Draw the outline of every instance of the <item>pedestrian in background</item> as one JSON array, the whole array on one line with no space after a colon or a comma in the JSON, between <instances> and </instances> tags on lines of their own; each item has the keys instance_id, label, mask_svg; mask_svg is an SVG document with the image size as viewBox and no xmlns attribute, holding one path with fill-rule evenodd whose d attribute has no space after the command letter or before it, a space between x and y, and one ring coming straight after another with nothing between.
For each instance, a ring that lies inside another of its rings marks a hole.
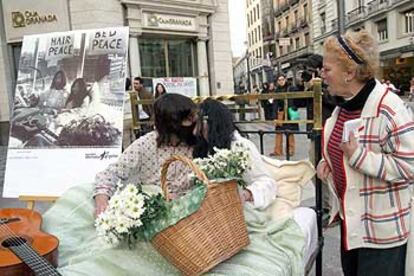
<instances>
[{"instance_id":1,"label":"pedestrian in background","mask_svg":"<svg viewBox=\"0 0 414 276\"><path fill-rule=\"evenodd\" d=\"M266 100L262 100L261 103L262 106L264 111L265 120L270 121L268 120L273 120L276 118L275 111L275 107L273 103L275 101L272 99L268 99ZM263 84L263 88L261 93L264 94L275 93L275 87L273 82L268 83L270 84L265 83Z\"/></svg>"},{"instance_id":2,"label":"pedestrian in background","mask_svg":"<svg viewBox=\"0 0 414 276\"><path fill-rule=\"evenodd\" d=\"M397 95L388 91L374 76L379 64L378 46L373 37L366 30L356 32L348 32L342 36L331 36L324 41L324 64L322 76L331 95L343 97L344 101L335 108L331 117L327 120L324 128L323 159L319 163L317 169L318 177L328 185L334 207L331 211L332 217L339 216L341 220L341 256L342 268L345 276L405 276L406 244L410 233L411 211L411 187L414 180L414 123L411 113ZM343 136L344 129L349 130L349 135Z\"/></svg>"},{"instance_id":3,"label":"pedestrian in background","mask_svg":"<svg viewBox=\"0 0 414 276\"><path fill-rule=\"evenodd\" d=\"M279 75L277 79L277 86L275 90L276 93L292 92L293 90L289 85L284 75ZM281 100L275 100L273 103L275 107L277 119L278 120L290 119L289 114L285 114L284 107L285 103L283 99ZM283 156L283 133L276 133L275 138L275 144L273 152L269 155L273 156ZM295 139L294 134L289 134L286 143L288 143L288 154L291 156L295 154ZM298 130L298 124L283 124L277 123L275 130ZM289 100L288 103L288 109L291 108L295 109L293 101Z\"/></svg>"}]
</instances>

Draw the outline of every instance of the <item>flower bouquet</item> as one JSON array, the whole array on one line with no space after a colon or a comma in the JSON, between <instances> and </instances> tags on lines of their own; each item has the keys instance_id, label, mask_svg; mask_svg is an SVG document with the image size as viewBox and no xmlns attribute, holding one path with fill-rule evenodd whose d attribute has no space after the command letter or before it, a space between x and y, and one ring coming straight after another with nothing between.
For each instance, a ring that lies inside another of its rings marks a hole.
<instances>
[{"instance_id":1,"label":"flower bouquet","mask_svg":"<svg viewBox=\"0 0 414 276\"><path fill-rule=\"evenodd\" d=\"M209 270L221 262L231 257L249 244L249 240L238 190L238 183L243 184L241 176L248 167L249 161L248 151L240 145L236 145L232 150L216 149L216 153L212 156L204 159L196 159L192 161L182 156L173 156L164 163L161 173L161 185L163 196L159 194L150 195L131 185L119 189L111 199L107 210L96 219L97 234L110 244L115 245L122 241L128 241L130 245L134 239L149 240L158 251L162 255L185 274L199 274ZM185 162L193 171L194 188L185 195L170 201L166 177L169 165L176 161Z\"/></svg>"}]
</instances>

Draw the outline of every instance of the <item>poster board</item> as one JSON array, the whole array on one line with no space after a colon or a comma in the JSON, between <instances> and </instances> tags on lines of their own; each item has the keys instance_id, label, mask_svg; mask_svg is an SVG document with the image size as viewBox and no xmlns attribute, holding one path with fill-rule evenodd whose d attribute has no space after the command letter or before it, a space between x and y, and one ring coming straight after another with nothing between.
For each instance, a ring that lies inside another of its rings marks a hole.
<instances>
[{"instance_id":1,"label":"poster board","mask_svg":"<svg viewBox=\"0 0 414 276\"><path fill-rule=\"evenodd\" d=\"M197 80L196 78L186 77L168 77L164 78L154 78L153 81L153 88L154 94L155 96L156 88L157 84L161 84L164 86L167 93L173 93L180 94L184 95L188 97L193 97L197 96Z\"/></svg>"},{"instance_id":2,"label":"poster board","mask_svg":"<svg viewBox=\"0 0 414 276\"><path fill-rule=\"evenodd\" d=\"M93 182L96 174L118 159L121 152L123 124L123 101L125 90L125 85L129 29L125 27L110 28L51 33L38 35L24 36L16 87L6 167L3 196L15 198L21 195L50 196L59 196L71 186Z\"/></svg>"}]
</instances>

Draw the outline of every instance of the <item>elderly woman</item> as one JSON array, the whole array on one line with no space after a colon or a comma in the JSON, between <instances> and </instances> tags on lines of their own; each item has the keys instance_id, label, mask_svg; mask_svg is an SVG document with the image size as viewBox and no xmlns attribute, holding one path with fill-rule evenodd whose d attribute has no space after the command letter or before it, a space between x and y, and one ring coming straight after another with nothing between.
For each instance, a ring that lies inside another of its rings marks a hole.
<instances>
[{"instance_id":1,"label":"elderly woman","mask_svg":"<svg viewBox=\"0 0 414 276\"><path fill-rule=\"evenodd\" d=\"M323 76L331 95L342 97L343 101L336 108L326 123L324 128L323 159L317 167L318 177L323 181L328 182L342 222L341 234L342 240L341 252L342 266L345 275L404 275L404 271L407 239L410 232L410 185L414 178L414 124L412 116L398 96L389 92L373 77L378 65L377 47L373 38L365 31L350 32L343 36L331 37L325 40ZM350 129L349 137L343 137L343 132L349 120L353 120L354 130Z\"/></svg>"},{"instance_id":2,"label":"elderly woman","mask_svg":"<svg viewBox=\"0 0 414 276\"><path fill-rule=\"evenodd\" d=\"M328 184L333 196L332 201L341 220L341 255L342 267L345 275L404 275L406 245L410 230L411 183L414 179L414 123L412 115L397 95L387 91L374 77L379 62L376 43L371 35L365 31L349 32L342 36L326 38L324 45L324 63L322 76L328 87L329 94L343 98L325 124L323 142L323 158L317 166L318 177ZM354 127L348 137L343 137L344 130L352 119Z\"/></svg>"}]
</instances>

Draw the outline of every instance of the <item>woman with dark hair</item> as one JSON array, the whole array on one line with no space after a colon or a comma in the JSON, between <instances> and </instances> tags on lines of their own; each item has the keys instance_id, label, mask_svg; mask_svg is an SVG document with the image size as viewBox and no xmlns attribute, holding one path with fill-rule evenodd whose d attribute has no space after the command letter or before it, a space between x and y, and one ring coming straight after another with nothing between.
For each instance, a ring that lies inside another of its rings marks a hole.
<instances>
[{"instance_id":1,"label":"woman with dark hair","mask_svg":"<svg viewBox=\"0 0 414 276\"><path fill-rule=\"evenodd\" d=\"M157 83L155 87L155 99L156 99L162 95L166 94L167 92L165 86L161 83Z\"/></svg>"},{"instance_id":2,"label":"woman with dark hair","mask_svg":"<svg viewBox=\"0 0 414 276\"><path fill-rule=\"evenodd\" d=\"M51 83L50 89L61 90L66 86L67 82L67 80L65 72L63 70L59 70L59 71L55 73L54 77Z\"/></svg>"},{"instance_id":3,"label":"woman with dark hair","mask_svg":"<svg viewBox=\"0 0 414 276\"><path fill-rule=\"evenodd\" d=\"M69 93L67 87L67 80L65 72L62 70L58 70L55 74L51 83L49 90L45 91L39 95L38 107L43 108L56 110L60 110L65 108L65 104Z\"/></svg>"},{"instance_id":4,"label":"woman with dark hair","mask_svg":"<svg viewBox=\"0 0 414 276\"><path fill-rule=\"evenodd\" d=\"M109 198L113 195L117 184L119 180L130 183L144 183L148 185L159 185L161 165L170 157L174 154L178 154L188 157L192 157L192 149L191 145L194 141L193 131L196 119L196 106L190 98L177 94L165 94L154 102L155 130L139 138L124 151L117 162L108 166L105 170L97 174L94 193L96 208L96 214L103 212L107 207ZM191 187L187 177L190 172L188 167L181 163L176 162L171 165L170 171L175 173L171 176L170 191L171 194L177 196L185 193Z\"/></svg>"},{"instance_id":5,"label":"woman with dark hair","mask_svg":"<svg viewBox=\"0 0 414 276\"><path fill-rule=\"evenodd\" d=\"M72 84L70 94L65 104L65 108L68 109L76 108L80 107L84 107L88 105L90 101L90 95L85 80L82 78L77 78ZM86 97L88 97L87 101Z\"/></svg>"},{"instance_id":6,"label":"woman with dark hair","mask_svg":"<svg viewBox=\"0 0 414 276\"><path fill-rule=\"evenodd\" d=\"M276 197L277 187L275 182L264 168L265 166L262 161L261 156L256 147L252 142L242 137L238 132L236 127L233 122L233 115L229 109L222 103L212 99L208 99L199 105L199 119L194 131L198 141L194 149L193 156L197 158L207 156L215 153L214 148L223 149L229 149L237 143L243 145L249 151L250 159L250 167L243 176L243 178L247 184L247 188L241 191L241 196L244 201L251 202L255 208L263 209L270 205Z\"/></svg>"}]
</instances>

